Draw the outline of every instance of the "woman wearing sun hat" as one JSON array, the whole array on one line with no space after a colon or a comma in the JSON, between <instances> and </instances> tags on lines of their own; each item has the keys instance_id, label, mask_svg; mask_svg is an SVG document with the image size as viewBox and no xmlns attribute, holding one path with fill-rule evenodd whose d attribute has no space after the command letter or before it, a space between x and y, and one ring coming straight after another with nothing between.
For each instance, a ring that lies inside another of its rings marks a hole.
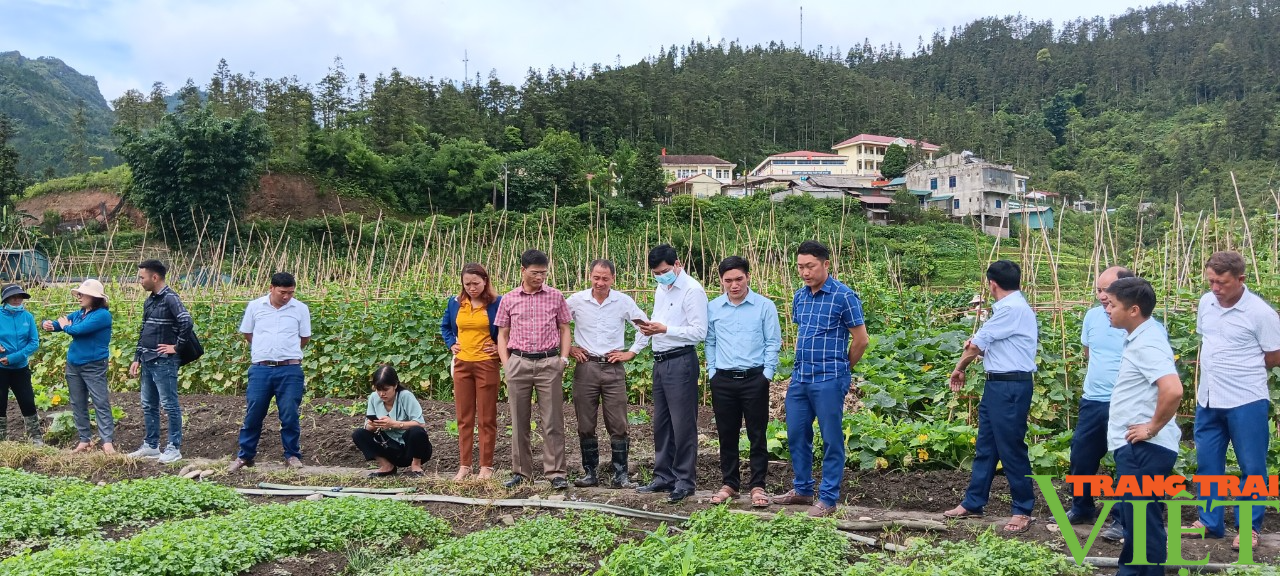
<instances>
[{"instance_id":1,"label":"woman wearing sun hat","mask_svg":"<svg viewBox=\"0 0 1280 576\"><path fill-rule=\"evenodd\" d=\"M66 377L74 420L80 440L72 452L84 452L90 448L91 432L88 401L92 400L103 451L114 455L114 421L109 396L107 377L109 346L112 334L112 320L103 286L97 279L88 279L71 292L80 302L82 308L55 321L47 320L43 322L44 329L53 332L65 332L73 338L67 353Z\"/></svg>"},{"instance_id":2,"label":"woman wearing sun hat","mask_svg":"<svg viewBox=\"0 0 1280 576\"><path fill-rule=\"evenodd\" d=\"M39 348L39 336L35 320L31 313L25 310L24 301L31 298L18 284L9 284L0 291L0 300L3 304L0 310L0 440L7 436L7 412L9 390L13 391L26 425L26 431L31 442L38 445L42 444L40 428L31 380L31 372L28 366L28 359Z\"/></svg>"}]
</instances>

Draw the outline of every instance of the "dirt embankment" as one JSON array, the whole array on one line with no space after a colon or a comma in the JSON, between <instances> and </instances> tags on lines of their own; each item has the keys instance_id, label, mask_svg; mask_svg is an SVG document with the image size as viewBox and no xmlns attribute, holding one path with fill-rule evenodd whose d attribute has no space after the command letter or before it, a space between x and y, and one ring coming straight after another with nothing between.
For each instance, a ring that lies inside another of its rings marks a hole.
<instances>
[{"instance_id":1,"label":"dirt embankment","mask_svg":"<svg viewBox=\"0 0 1280 576\"><path fill-rule=\"evenodd\" d=\"M247 205L246 217L268 219L304 219L350 212L363 213L375 217L381 211L375 202L361 198L340 198L335 192L321 188L314 180L306 176L290 174L267 174L260 179L258 189L251 193ZM51 193L19 201L16 205L17 209L36 218L36 222L42 224L47 214L56 211L65 225L76 226L90 220L104 220L104 213L114 218L126 218L139 228L146 223L142 212L128 203L120 207L121 196L109 190L93 188L75 191Z\"/></svg>"}]
</instances>

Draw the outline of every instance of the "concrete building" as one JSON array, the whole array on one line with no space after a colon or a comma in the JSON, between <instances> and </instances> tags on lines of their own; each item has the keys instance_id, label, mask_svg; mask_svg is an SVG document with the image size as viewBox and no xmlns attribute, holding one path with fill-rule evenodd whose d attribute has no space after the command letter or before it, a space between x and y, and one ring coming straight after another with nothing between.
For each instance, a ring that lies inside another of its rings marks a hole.
<instances>
[{"instance_id":1,"label":"concrete building","mask_svg":"<svg viewBox=\"0 0 1280 576\"><path fill-rule=\"evenodd\" d=\"M1011 165L1001 165L983 160L967 152L950 154L934 160L917 162L907 170L907 189L928 191L927 206L939 208L955 219L973 219L986 234L1008 237L1008 203L1010 199L1027 194L1027 176L1016 173Z\"/></svg>"},{"instance_id":2,"label":"concrete building","mask_svg":"<svg viewBox=\"0 0 1280 576\"><path fill-rule=\"evenodd\" d=\"M664 153L660 158L660 165L667 174L667 182L689 178L698 174L703 174L707 175L723 184L728 184L733 181L735 164L711 155L668 155Z\"/></svg>"},{"instance_id":3,"label":"concrete building","mask_svg":"<svg viewBox=\"0 0 1280 576\"><path fill-rule=\"evenodd\" d=\"M937 145L923 141L903 138L866 134L860 134L832 146L837 154L848 158L845 174L880 177L880 166L883 161L885 153L890 145L896 144L909 150L917 147L923 161L932 161L941 148Z\"/></svg>"},{"instance_id":4,"label":"concrete building","mask_svg":"<svg viewBox=\"0 0 1280 576\"><path fill-rule=\"evenodd\" d=\"M671 196L689 194L699 198L711 197L721 194L723 184L719 181L706 173L697 173L691 176L677 180L666 186L667 191Z\"/></svg>"},{"instance_id":5,"label":"concrete building","mask_svg":"<svg viewBox=\"0 0 1280 576\"><path fill-rule=\"evenodd\" d=\"M848 158L841 155L801 150L769 156L751 172L750 176L807 175L835 175L846 174Z\"/></svg>"}]
</instances>

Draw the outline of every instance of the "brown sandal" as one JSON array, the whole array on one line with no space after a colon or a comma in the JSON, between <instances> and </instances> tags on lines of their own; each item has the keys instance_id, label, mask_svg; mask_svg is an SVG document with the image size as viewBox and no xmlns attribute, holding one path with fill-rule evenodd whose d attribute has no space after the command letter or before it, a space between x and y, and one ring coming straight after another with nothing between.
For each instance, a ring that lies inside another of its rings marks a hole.
<instances>
[{"instance_id":1,"label":"brown sandal","mask_svg":"<svg viewBox=\"0 0 1280 576\"><path fill-rule=\"evenodd\" d=\"M1026 515L1013 515L1010 520L1003 528L1003 532L1008 535L1019 534L1023 533L1029 530L1031 525L1035 523L1036 518Z\"/></svg>"},{"instance_id":2,"label":"brown sandal","mask_svg":"<svg viewBox=\"0 0 1280 576\"><path fill-rule=\"evenodd\" d=\"M739 496L739 492L728 486L723 486L710 498L710 504L717 505L725 503Z\"/></svg>"},{"instance_id":3,"label":"brown sandal","mask_svg":"<svg viewBox=\"0 0 1280 576\"><path fill-rule=\"evenodd\" d=\"M772 502L765 489L758 487L752 489L750 493L751 499L751 506L755 508L766 508L770 506Z\"/></svg>"}]
</instances>

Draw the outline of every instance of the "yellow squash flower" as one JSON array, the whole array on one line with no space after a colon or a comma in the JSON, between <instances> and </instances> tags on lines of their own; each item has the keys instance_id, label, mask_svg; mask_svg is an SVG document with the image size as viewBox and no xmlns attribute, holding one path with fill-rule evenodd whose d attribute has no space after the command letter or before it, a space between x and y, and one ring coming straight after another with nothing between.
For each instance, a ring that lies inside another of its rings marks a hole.
<instances>
[{"instance_id":1,"label":"yellow squash flower","mask_svg":"<svg viewBox=\"0 0 1280 576\"><path fill-rule=\"evenodd\" d=\"M61 402L61 398L60 395L56 394L52 397L51 401L51 405L57 406Z\"/></svg>"},{"instance_id":2,"label":"yellow squash flower","mask_svg":"<svg viewBox=\"0 0 1280 576\"><path fill-rule=\"evenodd\" d=\"M919 434L917 438L919 442L924 442L928 440L928 435L926 434Z\"/></svg>"},{"instance_id":3,"label":"yellow squash flower","mask_svg":"<svg viewBox=\"0 0 1280 576\"><path fill-rule=\"evenodd\" d=\"M917 452L918 459L923 462L923 461L927 461L929 456L927 451L923 449L919 449Z\"/></svg>"},{"instance_id":4,"label":"yellow squash flower","mask_svg":"<svg viewBox=\"0 0 1280 576\"><path fill-rule=\"evenodd\" d=\"M931 364L925 364L921 367L922 372L927 372L932 369L933 365Z\"/></svg>"}]
</instances>

